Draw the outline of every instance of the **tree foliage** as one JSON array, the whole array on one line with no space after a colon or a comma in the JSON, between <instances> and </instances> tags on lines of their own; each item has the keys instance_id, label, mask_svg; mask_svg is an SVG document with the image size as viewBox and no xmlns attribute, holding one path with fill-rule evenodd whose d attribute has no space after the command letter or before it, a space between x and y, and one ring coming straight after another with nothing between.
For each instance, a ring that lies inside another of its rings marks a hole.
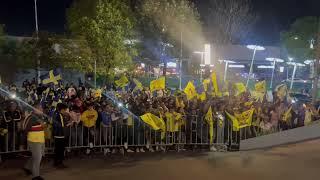
<instances>
[{"instance_id":1,"label":"tree foliage","mask_svg":"<svg viewBox=\"0 0 320 180\"><path fill-rule=\"evenodd\" d=\"M193 3L187 0L164 0L160 1L148 0L144 0L141 5L142 19L144 25L143 33L154 35L154 39L156 39L176 45L178 47L180 46L181 32L183 37L184 42L184 46L189 49L194 49L194 47L199 47L203 45L204 39L202 32L202 28L199 14Z\"/></svg>"},{"instance_id":2,"label":"tree foliage","mask_svg":"<svg viewBox=\"0 0 320 180\"><path fill-rule=\"evenodd\" d=\"M247 36L250 30L257 20L257 15L253 14L251 4L251 0L210 0L209 13L206 21L209 29L208 35L209 34L213 43L219 44L238 43Z\"/></svg>"},{"instance_id":3,"label":"tree foliage","mask_svg":"<svg viewBox=\"0 0 320 180\"><path fill-rule=\"evenodd\" d=\"M101 74L110 75L114 74L116 70L116 67L120 69L126 68L131 65L132 58L136 53L133 47L125 43L125 41L133 37L133 21L129 15L130 9L122 0L94 0L90 1L84 0L79 0L74 2L71 8L67 12L67 16L68 26L71 32L75 45L80 48L72 48L72 45L67 48L66 58L71 56L71 59L78 58L77 64L84 70L93 72L94 61L97 61L97 72ZM82 54L87 56L85 57L79 56L79 53L75 53L81 48ZM77 54L77 58L73 56Z\"/></svg>"},{"instance_id":4,"label":"tree foliage","mask_svg":"<svg viewBox=\"0 0 320 180\"><path fill-rule=\"evenodd\" d=\"M289 55L290 56L297 60L303 61L307 59L314 59L315 57L315 50L310 48L310 43L312 39L316 40L317 35L318 31L318 22L316 17L305 17L298 19L291 25L289 30L281 33L281 39L282 43L287 50Z\"/></svg>"}]
</instances>

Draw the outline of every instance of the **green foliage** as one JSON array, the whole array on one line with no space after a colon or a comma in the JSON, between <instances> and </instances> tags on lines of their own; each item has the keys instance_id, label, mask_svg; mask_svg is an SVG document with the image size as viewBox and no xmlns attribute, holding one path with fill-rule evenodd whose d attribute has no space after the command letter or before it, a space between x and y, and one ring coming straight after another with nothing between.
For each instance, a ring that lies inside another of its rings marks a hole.
<instances>
[{"instance_id":1,"label":"green foliage","mask_svg":"<svg viewBox=\"0 0 320 180\"><path fill-rule=\"evenodd\" d=\"M164 0L160 1L148 0L144 0L140 8L141 13L140 24L142 24L142 29L143 35L148 36L145 38L151 38L159 41L159 40L173 44L176 48L174 49L180 49L181 32L182 33L184 44L183 42L183 46L188 50L192 50L200 48L203 48L204 38L202 34L202 31L199 13L197 11L193 3L187 0Z\"/></svg>"},{"instance_id":2,"label":"green foliage","mask_svg":"<svg viewBox=\"0 0 320 180\"><path fill-rule=\"evenodd\" d=\"M72 39L76 39L75 44L80 48L67 48L67 53L66 58L75 59L74 54L78 55L77 51L81 51L81 55L78 59L77 63L83 70L91 72L93 71L94 60L97 62L97 70L98 74L111 75L117 72L115 68L124 69L131 65L131 60L136 54L134 47L124 44L125 40L133 38L133 30L134 22L129 15L130 11L129 7L121 0L94 0L90 1L84 0L75 1L70 9L68 9L67 16L68 26L72 35Z\"/></svg>"},{"instance_id":3,"label":"green foliage","mask_svg":"<svg viewBox=\"0 0 320 180\"><path fill-rule=\"evenodd\" d=\"M317 17L305 17L298 19L291 25L289 30L281 33L281 40L283 45L284 45L288 52L289 56L291 56L295 59L298 60L303 61L307 59L315 59L315 51L312 49L310 49L310 42L313 38L315 40L317 36L318 26L318 22Z\"/></svg>"}]
</instances>

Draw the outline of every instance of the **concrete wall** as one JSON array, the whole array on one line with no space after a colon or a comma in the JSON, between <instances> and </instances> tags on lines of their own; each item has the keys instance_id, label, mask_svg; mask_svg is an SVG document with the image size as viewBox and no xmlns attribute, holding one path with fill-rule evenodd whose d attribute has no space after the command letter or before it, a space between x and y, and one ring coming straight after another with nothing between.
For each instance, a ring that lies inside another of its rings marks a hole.
<instances>
[{"instance_id":1,"label":"concrete wall","mask_svg":"<svg viewBox=\"0 0 320 180\"><path fill-rule=\"evenodd\" d=\"M312 139L320 138L320 123L318 122L308 126L302 127L281 132L272 134L244 140L240 142L240 150L249 150L265 148L276 146L293 143Z\"/></svg>"}]
</instances>

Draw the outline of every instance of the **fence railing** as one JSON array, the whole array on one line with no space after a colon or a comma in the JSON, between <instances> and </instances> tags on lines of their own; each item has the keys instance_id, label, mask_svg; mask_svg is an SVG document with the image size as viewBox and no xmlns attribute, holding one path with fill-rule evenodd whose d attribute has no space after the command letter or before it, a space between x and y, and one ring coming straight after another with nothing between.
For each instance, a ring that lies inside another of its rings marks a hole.
<instances>
[{"instance_id":1,"label":"fence railing","mask_svg":"<svg viewBox=\"0 0 320 180\"><path fill-rule=\"evenodd\" d=\"M151 128L140 119L134 119L131 122L126 119L121 119L113 121L109 124L99 123L92 127L85 127L81 122L77 124L75 123L65 128L65 135L66 145L68 150L77 149L101 149L106 148L110 149L117 148L134 151L138 148L152 151L155 149L160 149L164 150L169 149L178 150L186 149L203 148L209 150L211 146L221 150L227 150L227 147L238 145L240 140L239 133L232 131L232 124L227 122L219 123L214 123L212 127L201 117L197 116L183 116L183 122L174 130L168 131L154 130ZM26 136L20 127L21 122L16 121L12 121L3 126L8 132L0 134L0 154L16 153L18 152L27 151L27 147ZM52 126L49 122L45 128L46 144L46 148L47 152L51 152L54 146L54 140L52 136ZM209 135L211 130L214 135Z\"/></svg>"}]
</instances>

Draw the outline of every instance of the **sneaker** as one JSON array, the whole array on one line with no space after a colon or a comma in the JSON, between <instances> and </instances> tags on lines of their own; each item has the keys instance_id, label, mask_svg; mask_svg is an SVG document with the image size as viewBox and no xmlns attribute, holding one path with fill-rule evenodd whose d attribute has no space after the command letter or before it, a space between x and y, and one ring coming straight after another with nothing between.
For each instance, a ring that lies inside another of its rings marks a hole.
<instances>
[{"instance_id":1,"label":"sneaker","mask_svg":"<svg viewBox=\"0 0 320 180\"><path fill-rule=\"evenodd\" d=\"M147 142L146 148L149 149L150 148L150 144L148 143Z\"/></svg>"},{"instance_id":2,"label":"sneaker","mask_svg":"<svg viewBox=\"0 0 320 180\"><path fill-rule=\"evenodd\" d=\"M106 156L108 153L106 148L104 148L104 155Z\"/></svg>"},{"instance_id":3,"label":"sneaker","mask_svg":"<svg viewBox=\"0 0 320 180\"><path fill-rule=\"evenodd\" d=\"M216 152L218 150L213 146L211 146L210 149L211 152Z\"/></svg>"},{"instance_id":4,"label":"sneaker","mask_svg":"<svg viewBox=\"0 0 320 180\"><path fill-rule=\"evenodd\" d=\"M29 169L25 168L22 169L27 176L32 175L32 173Z\"/></svg>"},{"instance_id":5,"label":"sneaker","mask_svg":"<svg viewBox=\"0 0 320 180\"><path fill-rule=\"evenodd\" d=\"M150 146L149 151L153 153L154 152L155 152L153 148L151 147Z\"/></svg>"},{"instance_id":6,"label":"sneaker","mask_svg":"<svg viewBox=\"0 0 320 180\"><path fill-rule=\"evenodd\" d=\"M128 148L127 153L134 153L134 151L129 149Z\"/></svg>"},{"instance_id":7,"label":"sneaker","mask_svg":"<svg viewBox=\"0 0 320 180\"><path fill-rule=\"evenodd\" d=\"M124 143L124 148L127 149L128 149L128 143Z\"/></svg>"},{"instance_id":8,"label":"sneaker","mask_svg":"<svg viewBox=\"0 0 320 180\"><path fill-rule=\"evenodd\" d=\"M31 179L34 180L43 180L45 179L40 176L38 176Z\"/></svg>"},{"instance_id":9,"label":"sneaker","mask_svg":"<svg viewBox=\"0 0 320 180\"><path fill-rule=\"evenodd\" d=\"M140 152L144 153L145 152L143 148L140 148Z\"/></svg>"},{"instance_id":10,"label":"sneaker","mask_svg":"<svg viewBox=\"0 0 320 180\"><path fill-rule=\"evenodd\" d=\"M139 148L136 148L136 152L139 153L140 152Z\"/></svg>"},{"instance_id":11,"label":"sneaker","mask_svg":"<svg viewBox=\"0 0 320 180\"><path fill-rule=\"evenodd\" d=\"M87 149L86 152L87 155L89 155L91 151L90 149Z\"/></svg>"},{"instance_id":12,"label":"sneaker","mask_svg":"<svg viewBox=\"0 0 320 180\"><path fill-rule=\"evenodd\" d=\"M69 148L67 148L67 152L70 153L71 151L71 149Z\"/></svg>"},{"instance_id":13,"label":"sneaker","mask_svg":"<svg viewBox=\"0 0 320 180\"><path fill-rule=\"evenodd\" d=\"M89 143L89 147L92 148L93 148L93 143Z\"/></svg>"}]
</instances>

